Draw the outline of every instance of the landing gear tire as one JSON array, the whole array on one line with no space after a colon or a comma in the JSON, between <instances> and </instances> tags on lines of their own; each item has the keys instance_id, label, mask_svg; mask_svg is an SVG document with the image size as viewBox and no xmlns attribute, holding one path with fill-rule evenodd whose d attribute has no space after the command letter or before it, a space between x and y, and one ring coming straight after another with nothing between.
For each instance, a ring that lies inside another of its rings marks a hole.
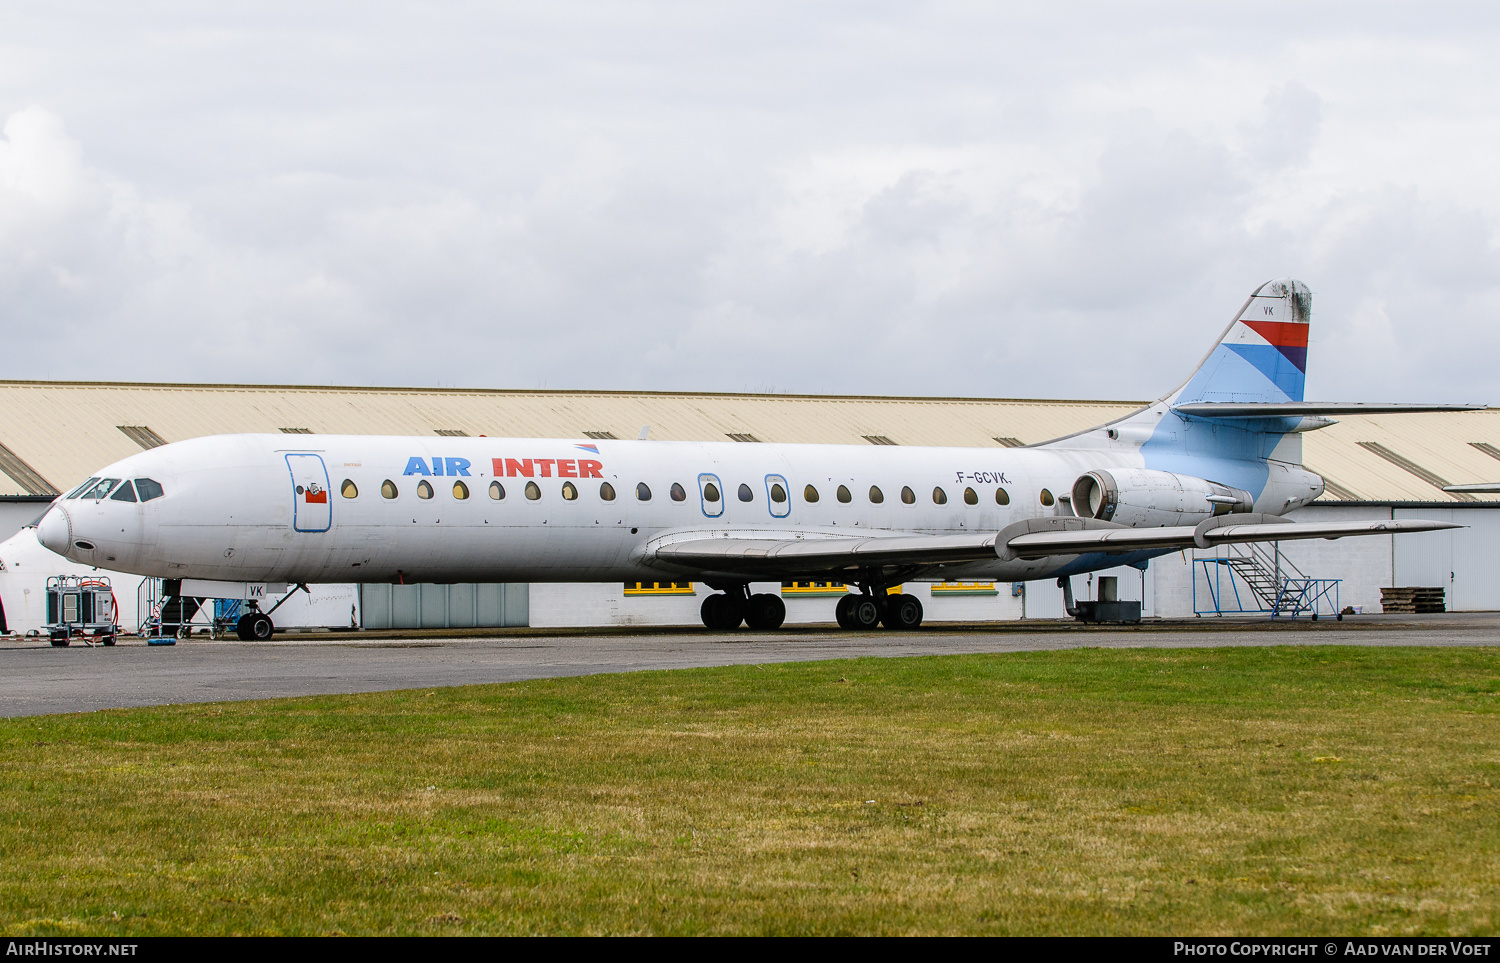
<instances>
[{"instance_id":1,"label":"landing gear tire","mask_svg":"<svg viewBox=\"0 0 1500 963\"><path fill-rule=\"evenodd\" d=\"M849 608L849 627L858 630L869 630L874 628L880 623L880 607L873 597L864 595L850 597L855 600Z\"/></svg>"},{"instance_id":2,"label":"landing gear tire","mask_svg":"<svg viewBox=\"0 0 1500 963\"><path fill-rule=\"evenodd\" d=\"M836 605L835 613L836 621L840 628L847 629L855 628L851 618L850 611L859 597L851 594L846 594L841 597Z\"/></svg>"},{"instance_id":3,"label":"landing gear tire","mask_svg":"<svg viewBox=\"0 0 1500 963\"><path fill-rule=\"evenodd\" d=\"M271 619L263 613L256 612L244 614L238 621L235 630L238 638L244 641L267 641L274 635L274 625Z\"/></svg>"},{"instance_id":4,"label":"landing gear tire","mask_svg":"<svg viewBox=\"0 0 1500 963\"><path fill-rule=\"evenodd\" d=\"M723 593L716 593L705 598L700 608L700 617L707 628L718 631L729 631L739 627L745 616L744 607L735 599Z\"/></svg>"},{"instance_id":5,"label":"landing gear tire","mask_svg":"<svg viewBox=\"0 0 1500 963\"><path fill-rule=\"evenodd\" d=\"M771 594L757 594L750 597L746 621L748 627L755 630L774 630L780 628L784 622L786 611L784 602L779 596Z\"/></svg>"},{"instance_id":6,"label":"landing gear tire","mask_svg":"<svg viewBox=\"0 0 1500 963\"><path fill-rule=\"evenodd\" d=\"M911 630L920 626L923 618L923 608L917 597L907 594L889 598L880 619L888 629Z\"/></svg>"}]
</instances>

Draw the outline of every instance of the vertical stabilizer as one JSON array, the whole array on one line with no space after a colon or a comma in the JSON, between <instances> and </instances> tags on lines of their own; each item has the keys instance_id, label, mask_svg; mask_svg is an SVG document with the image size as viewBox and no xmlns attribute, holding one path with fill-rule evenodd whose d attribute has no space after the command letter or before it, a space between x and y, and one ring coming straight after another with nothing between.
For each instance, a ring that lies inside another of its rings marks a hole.
<instances>
[{"instance_id":1,"label":"vertical stabilizer","mask_svg":"<svg viewBox=\"0 0 1500 963\"><path fill-rule=\"evenodd\" d=\"M1300 468L1302 417L1270 416L1264 418L1214 419L1176 410L1177 405L1207 402L1230 403L1280 403L1304 401L1311 294L1305 285L1290 278L1266 282L1256 289L1186 381L1149 406L1108 425L1046 443L1044 447L1073 448L1100 447L1117 451L1138 451L1144 468L1202 478L1254 494L1257 511L1280 512L1308 501L1323 489L1320 479Z\"/></svg>"},{"instance_id":2,"label":"vertical stabilizer","mask_svg":"<svg viewBox=\"0 0 1500 963\"><path fill-rule=\"evenodd\" d=\"M1201 402L1272 402L1303 401L1311 301L1311 293L1303 283L1289 279L1269 281L1254 292L1216 345L1188 380L1165 400L1172 404Z\"/></svg>"}]
</instances>

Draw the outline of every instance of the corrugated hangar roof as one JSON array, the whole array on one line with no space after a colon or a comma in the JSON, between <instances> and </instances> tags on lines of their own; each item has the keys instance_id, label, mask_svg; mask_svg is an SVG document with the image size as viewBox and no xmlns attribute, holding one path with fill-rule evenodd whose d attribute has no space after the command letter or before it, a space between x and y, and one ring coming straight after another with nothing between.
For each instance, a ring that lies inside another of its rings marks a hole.
<instances>
[{"instance_id":1,"label":"corrugated hangar roof","mask_svg":"<svg viewBox=\"0 0 1500 963\"><path fill-rule=\"evenodd\" d=\"M70 487L98 466L155 444L220 433L281 431L341 434L456 434L527 437L634 437L648 424L653 439L997 447L1048 440L1116 419L1146 402L1110 401L620 392L41 382L0 382L0 495L41 494ZM1476 498L1442 492L1440 485L1500 480L1500 410L1473 412L1350 416L1333 426L1304 435L1304 462L1331 482L1327 499L1459 502Z\"/></svg>"}]
</instances>

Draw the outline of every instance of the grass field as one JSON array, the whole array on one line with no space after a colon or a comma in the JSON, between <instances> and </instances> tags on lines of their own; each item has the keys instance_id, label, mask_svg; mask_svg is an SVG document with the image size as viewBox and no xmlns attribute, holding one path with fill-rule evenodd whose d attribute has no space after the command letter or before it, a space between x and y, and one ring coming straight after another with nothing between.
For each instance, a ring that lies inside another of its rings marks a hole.
<instances>
[{"instance_id":1,"label":"grass field","mask_svg":"<svg viewBox=\"0 0 1500 963\"><path fill-rule=\"evenodd\" d=\"M1500 930L1500 649L1291 647L1176 650L1094 650L734 667L364 695L170 707L0 720L0 931L8 935L284 933L654 933L1493 934Z\"/></svg>"}]
</instances>

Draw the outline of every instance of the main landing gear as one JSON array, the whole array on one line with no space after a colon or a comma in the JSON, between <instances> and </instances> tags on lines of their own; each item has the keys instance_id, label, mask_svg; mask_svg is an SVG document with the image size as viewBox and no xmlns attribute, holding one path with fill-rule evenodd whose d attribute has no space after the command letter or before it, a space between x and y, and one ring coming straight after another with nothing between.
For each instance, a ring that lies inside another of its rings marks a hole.
<instances>
[{"instance_id":1,"label":"main landing gear","mask_svg":"<svg viewBox=\"0 0 1500 963\"><path fill-rule=\"evenodd\" d=\"M704 626L715 631L731 631L743 624L755 630L775 630L783 624L786 612L785 605L780 596L769 594L750 594L746 584L713 587L722 591L705 598L699 610ZM840 598L834 611L839 627L852 630L871 630L882 624L891 629L913 630L919 627L923 619L923 606L916 596L876 594L868 589L861 594L848 594Z\"/></svg>"},{"instance_id":2,"label":"main landing gear","mask_svg":"<svg viewBox=\"0 0 1500 963\"><path fill-rule=\"evenodd\" d=\"M912 630L920 626L924 612L919 599L909 594L893 595L878 595L866 593L858 595L851 594L841 597L835 609L835 616L840 627L853 630L870 630L881 624L892 629Z\"/></svg>"},{"instance_id":3,"label":"main landing gear","mask_svg":"<svg viewBox=\"0 0 1500 963\"><path fill-rule=\"evenodd\" d=\"M779 596L770 594L749 594L747 585L728 586L727 591L707 596L700 607L700 615L706 628L722 631L734 630L743 623L756 630L775 630L783 624L786 612L784 603Z\"/></svg>"}]
</instances>

